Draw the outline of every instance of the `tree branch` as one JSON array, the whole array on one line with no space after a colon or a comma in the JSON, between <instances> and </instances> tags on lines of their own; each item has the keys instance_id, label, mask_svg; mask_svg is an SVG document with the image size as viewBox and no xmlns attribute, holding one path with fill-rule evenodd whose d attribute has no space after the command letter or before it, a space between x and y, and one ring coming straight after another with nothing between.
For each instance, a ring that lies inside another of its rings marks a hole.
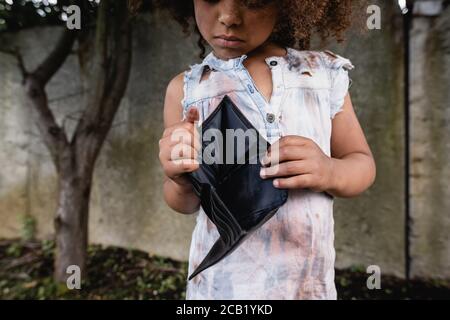
<instances>
[{"instance_id":1,"label":"tree branch","mask_svg":"<svg viewBox=\"0 0 450 320\"><path fill-rule=\"evenodd\" d=\"M122 98L124 96L127 86L131 69L132 51L132 30L129 16L127 15L122 22L118 34L118 43L115 54L117 58L114 65L116 72L115 77L112 82L110 93L106 99L106 114L115 114Z\"/></svg>"},{"instance_id":2,"label":"tree branch","mask_svg":"<svg viewBox=\"0 0 450 320\"><path fill-rule=\"evenodd\" d=\"M25 80L24 86L28 99L36 111L36 116L35 121L40 132L43 138L43 140L51 155L53 161L58 172L59 172L59 161L61 153L61 149L68 145L66 134L57 124L53 114L48 105L48 101L46 92L39 79L35 78L33 75L29 75Z\"/></svg>"},{"instance_id":3,"label":"tree branch","mask_svg":"<svg viewBox=\"0 0 450 320\"><path fill-rule=\"evenodd\" d=\"M19 69L21 72L21 73L23 80L27 77L28 73L25 66L22 55L21 54L19 49L17 48L11 50L9 49L1 49L0 52L10 55L16 58Z\"/></svg>"},{"instance_id":4,"label":"tree branch","mask_svg":"<svg viewBox=\"0 0 450 320\"><path fill-rule=\"evenodd\" d=\"M73 31L65 28L55 47L51 53L47 57L37 68L32 74L37 78L44 87L47 83L53 76L61 67L71 52L72 48L77 36L77 31Z\"/></svg>"},{"instance_id":5,"label":"tree branch","mask_svg":"<svg viewBox=\"0 0 450 320\"><path fill-rule=\"evenodd\" d=\"M95 160L108 133L127 86L131 65L131 44L132 40L130 16L125 1L103 0L99 9L97 25L95 66L96 74L96 81L93 85L96 89L93 93L83 116L76 129L72 143L79 145L77 154L80 165L79 170L88 171ZM115 7L112 15L108 16L104 14L108 7ZM110 44L110 48L106 48L106 43ZM105 30L112 30L106 34Z\"/></svg>"},{"instance_id":6,"label":"tree branch","mask_svg":"<svg viewBox=\"0 0 450 320\"><path fill-rule=\"evenodd\" d=\"M68 144L67 136L63 129L57 124L54 116L49 106L48 98L45 89L46 84L62 65L71 51L76 37L76 32L72 32L64 31L60 39L54 49L49 55L34 72L28 72L25 66L20 50L17 48L10 50L2 49L1 52L14 56L17 60L23 79L23 86L27 97L36 112L35 121L42 137L44 143L49 151L57 171L59 172L59 160L61 156L61 149L66 147Z\"/></svg>"},{"instance_id":7,"label":"tree branch","mask_svg":"<svg viewBox=\"0 0 450 320\"><path fill-rule=\"evenodd\" d=\"M76 38L76 32L65 30L59 39L54 49L47 57L37 68L34 72L28 73L22 68L24 75L24 88L27 95L28 99L36 112L36 123L44 142L50 153L58 174L60 170L60 160L64 150L68 145L68 140L65 131L57 124L54 116L49 106L48 98L45 89L47 83L62 66L70 53ZM22 60L18 59L23 66Z\"/></svg>"},{"instance_id":8,"label":"tree branch","mask_svg":"<svg viewBox=\"0 0 450 320\"><path fill-rule=\"evenodd\" d=\"M77 125L73 138L72 143L76 144L83 134L88 134L90 133L95 122L96 115L100 113L104 93L108 67L107 62L108 23L108 19L107 10L110 5L109 0L101 1L97 13L97 20L95 32L95 38L93 54L92 60L93 58L92 72L90 70L89 85L92 89L91 94L89 95L87 104L81 119Z\"/></svg>"}]
</instances>

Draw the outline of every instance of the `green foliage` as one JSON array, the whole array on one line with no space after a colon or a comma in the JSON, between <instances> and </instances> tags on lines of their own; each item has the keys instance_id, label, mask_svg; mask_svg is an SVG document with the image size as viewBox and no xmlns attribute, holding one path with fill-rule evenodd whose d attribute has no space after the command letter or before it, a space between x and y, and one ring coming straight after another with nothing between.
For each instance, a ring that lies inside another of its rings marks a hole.
<instances>
[{"instance_id":1,"label":"green foliage","mask_svg":"<svg viewBox=\"0 0 450 320\"><path fill-rule=\"evenodd\" d=\"M47 24L59 24L62 22L61 15L62 12L61 1L57 1L61 4L50 5L48 2L35 2L24 0L0 0L0 31L9 30L14 31L23 28L31 27L36 25Z\"/></svg>"},{"instance_id":2,"label":"green foliage","mask_svg":"<svg viewBox=\"0 0 450 320\"><path fill-rule=\"evenodd\" d=\"M5 31L15 31L26 28L43 25L64 25L66 19L65 10L69 5L74 4L78 5L81 9L82 25L86 26L90 26L94 23L97 10L100 0L0 0L0 32ZM136 14L135 10L139 10L139 12L150 11L154 9L157 0L149 0L141 2L140 0L128 0L129 7L133 14Z\"/></svg>"},{"instance_id":3,"label":"green foliage","mask_svg":"<svg viewBox=\"0 0 450 320\"><path fill-rule=\"evenodd\" d=\"M35 218L27 214L22 216L22 238L24 241L28 241L34 239L36 232L36 220Z\"/></svg>"},{"instance_id":4,"label":"green foliage","mask_svg":"<svg viewBox=\"0 0 450 320\"><path fill-rule=\"evenodd\" d=\"M6 255L10 257L16 258L22 255L23 249L22 243L20 242L12 242L6 249Z\"/></svg>"},{"instance_id":5,"label":"green foliage","mask_svg":"<svg viewBox=\"0 0 450 320\"><path fill-rule=\"evenodd\" d=\"M55 247L55 242L51 240L42 240L41 243L42 254L44 258L48 259L52 259L54 253Z\"/></svg>"},{"instance_id":6,"label":"green foliage","mask_svg":"<svg viewBox=\"0 0 450 320\"><path fill-rule=\"evenodd\" d=\"M364 266L360 265L355 265L350 267L350 271L356 273L364 273L366 272L366 268Z\"/></svg>"},{"instance_id":7,"label":"green foliage","mask_svg":"<svg viewBox=\"0 0 450 320\"><path fill-rule=\"evenodd\" d=\"M83 13L94 14L97 6L96 1L90 0L77 0L79 1L64 0L0 0L0 31L15 31L26 28L42 25L62 25L65 21L65 8L72 3L79 5Z\"/></svg>"},{"instance_id":8,"label":"green foliage","mask_svg":"<svg viewBox=\"0 0 450 320\"><path fill-rule=\"evenodd\" d=\"M0 299L146 299L184 299L187 274L187 264L162 257L152 257L142 251L93 245L88 247L88 277L82 281L81 290L69 290L65 284L55 283L52 278L53 260L55 245L54 241L46 240L42 242L17 240L0 242Z\"/></svg>"}]
</instances>

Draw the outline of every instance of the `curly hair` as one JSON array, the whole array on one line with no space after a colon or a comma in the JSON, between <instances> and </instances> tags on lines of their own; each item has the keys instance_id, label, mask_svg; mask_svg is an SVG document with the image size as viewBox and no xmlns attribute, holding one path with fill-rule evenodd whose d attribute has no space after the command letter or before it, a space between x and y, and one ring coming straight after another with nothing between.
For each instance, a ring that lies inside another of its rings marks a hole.
<instances>
[{"instance_id":1,"label":"curly hair","mask_svg":"<svg viewBox=\"0 0 450 320\"><path fill-rule=\"evenodd\" d=\"M339 42L345 41L344 34L348 28L362 16L359 11L364 5L365 1L357 0L241 0L244 5L250 8L261 8L273 3L277 5L279 9L280 15L273 32L269 40L282 46L296 48L300 50L306 50L310 49L311 41L313 36L317 35L323 40L333 38ZM202 36L195 22L195 17L193 0L158 0L157 4L160 8L168 9L174 19L182 26L183 32L187 35L191 34L191 23L194 23L194 31L199 37L197 43L201 51L199 56L202 60L205 56L207 42Z\"/></svg>"}]
</instances>

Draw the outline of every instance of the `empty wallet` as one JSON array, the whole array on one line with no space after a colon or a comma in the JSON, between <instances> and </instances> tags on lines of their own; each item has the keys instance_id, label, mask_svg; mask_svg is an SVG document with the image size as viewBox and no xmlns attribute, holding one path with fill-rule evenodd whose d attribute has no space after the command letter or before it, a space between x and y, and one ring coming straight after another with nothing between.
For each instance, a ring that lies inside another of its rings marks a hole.
<instances>
[{"instance_id":1,"label":"empty wallet","mask_svg":"<svg viewBox=\"0 0 450 320\"><path fill-rule=\"evenodd\" d=\"M188 278L190 280L206 269L214 265L231 253L243 243L247 237L269 220L288 199L288 190L278 189L273 186L273 179L261 179L260 174L261 165L260 160L271 145L265 140L226 94L223 99L216 108L201 125L201 136L202 154L199 169L188 174L196 194L199 196L203 210L216 227L220 236L201 263ZM245 133L245 139L236 138L237 134Z\"/></svg>"}]
</instances>

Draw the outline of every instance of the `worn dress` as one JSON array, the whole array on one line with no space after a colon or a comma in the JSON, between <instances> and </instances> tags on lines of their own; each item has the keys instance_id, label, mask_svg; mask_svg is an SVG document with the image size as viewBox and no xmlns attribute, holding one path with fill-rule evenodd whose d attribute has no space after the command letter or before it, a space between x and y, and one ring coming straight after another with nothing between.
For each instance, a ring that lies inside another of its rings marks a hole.
<instances>
[{"instance_id":1,"label":"worn dress","mask_svg":"<svg viewBox=\"0 0 450 320\"><path fill-rule=\"evenodd\" d=\"M261 94L243 63L247 55L227 60L219 59L212 50L201 63L192 65L184 74L183 118L191 106L197 107L200 115L200 125L217 106L225 95L229 96L236 105L270 144L287 135L296 135L311 138L329 157L332 119L342 108L350 83L348 71L354 67L349 60L329 51L301 51L287 47L287 55L269 57L265 59L272 73L273 90L270 102ZM187 283L186 299L337 299L334 277L335 250L334 243L333 197L325 193L319 193L306 189L289 190L288 200L270 220L254 233L231 254L215 265L204 271ZM189 257L188 274L192 273L204 258L219 236L215 226L200 207L192 235Z\"/></svg>"}]
</instances>

